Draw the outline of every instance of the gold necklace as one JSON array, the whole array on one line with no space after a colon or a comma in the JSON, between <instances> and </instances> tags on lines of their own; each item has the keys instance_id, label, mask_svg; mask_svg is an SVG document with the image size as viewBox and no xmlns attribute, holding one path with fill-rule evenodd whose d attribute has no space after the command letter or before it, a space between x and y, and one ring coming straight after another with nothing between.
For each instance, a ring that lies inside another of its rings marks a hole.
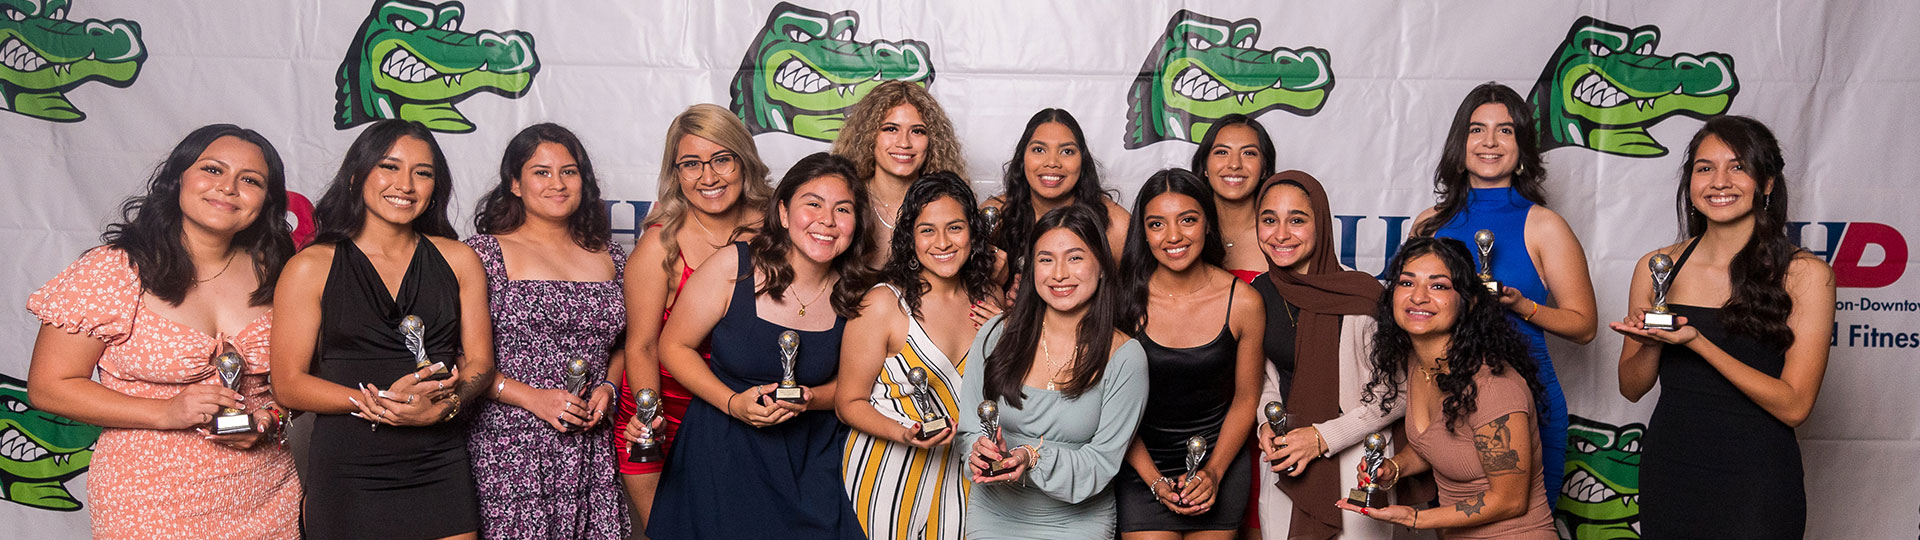
<instances>
[{"instance_id":1,"label":"gold necklace","mask_svg":"<svg viewBox=\"0 0 1920 540\"><path fill-rule=\"evenodd\" d=\"M1207 285L1208 285L1207 281L1204 277L1198 280L1202 282L1199 285L1188 291L1179 294L1169 293L1160 293L1169 298L1174 298L1191 295L1199 291Z\"/></svg>"},{"instance_id":2,"label":"gold necklace","mask_svg":"<svg viewBox=\"0 0 1920 540\"><path fill-rule=\"evenodd\" d=\"M811 300L799 301L796 295L795 299L799 304L798 315L803 316L805 315L807 307L811 304L818 301L826 292L830 288L831 280L824 280L820 289Z\"/></svg>"},{"instance_id":3,"label":"gold necklace","mask_svg":"<svg viewBox=\"0 0 1920 540\"><path fill-rule=\"evenodd\" d=\"M1046 389L1050 391L1057 391L1060 384L1072 381L1060 381L1059 376L1070 363L1067 365L1056 364L1051 355L1044 325L1040 337L1040 344L1043 358L1049 366L1054 368L1053 372L1048 379Z\"/></svg>"},{"instance_id":4,"label":"gold necklace","mask_svg":"<svg viewBox=\"0 0 1920 540\"><path fill-rule=\"evenodd\" d=\"M232 262L236 259L239 252L236 250L231 253L222 269L214 275L204 279L195 279L196 285L206 283L218 278L231 267Z\"/></svg>"},{"instance_id":5,"label":"gold necklace","mask_svg":"<svg viewBox=\"0 0 1920 540\"><path fill-rule=\"evenodd\" d=\"M1432 367L1418 366L1417 368L1424 376L1425 381L1431 382L1438 375L1444 372L1446 368L1445 358L1436 359L1436 363Z\"/></svg>"},{"instance_id":6,"label":"gold necklace","mask_svg":"<svg viewBox=\"0 0 1920 540\"><path fill-rule=\"evenodd\" d=\"M713 240L713 233L708 229L697 215L691 215L687 216L698 225L702 230L704 234L704 242L711 247L716 248L726 247L728 243L715 243Z\"/></svg>"}]
</instances>

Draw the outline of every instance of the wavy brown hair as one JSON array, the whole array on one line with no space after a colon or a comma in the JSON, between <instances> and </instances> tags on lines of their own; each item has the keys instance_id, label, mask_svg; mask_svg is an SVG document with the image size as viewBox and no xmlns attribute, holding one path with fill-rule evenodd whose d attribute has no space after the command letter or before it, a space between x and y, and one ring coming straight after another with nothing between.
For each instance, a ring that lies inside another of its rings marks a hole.
<instances>
[{"instance_id":1,"label":"wavy brown hair","mask_svg":"<svg viewBox=\"0 0 1920 540\"><path fill-rule=\"evenodd\" d=\"M847 158L854 164L860 181L865 182L875 175L876 162L874 147L879 131L889 111L902 104L913 106L921 116L928 133L928 149L920 171L947 171L965 177L965 159L953 124L940 105L925 87L913 82L890 80L875 87L846 113L844 123L831 149L834 154Z\"/></svg>"},{"instance_id":2,"label":"wavy brown hair","mask_svg":"<svg viewBox=\"0 0 1920 540\"><path fill-rule=\"evenodd\" d=\"M509 141L500 164L500 181L480 202L473 222L479 234L506 234L518 229L525 222L526 210L523 198L512 193L513 185L525 165L541 144L551 143L563 146L575 161L580 178L579 205L567 220L567 228L573 243L591 252L603 251L610 239L611 227L609 212L601 197L601 193L591 161L583 145L572 131L555 123L540 123L525 128Z\"/></svg>"},{"instance_id":3,"label":"wavy brown hair","mask_svg":"<svg viewBox=\"0 0 1920 540\"><path fill-rule=\"evenodd\" d=\"M1732 150L1762 191L1772 191L1756 200L1752 233L1744 247L1730 261L1728 269L1732 293L1721 314L1729 330L1784 349L1793 343L1794 335L1787 323L1793 301L1783 283L1793 258L1801 251L1786 235L1790 197L1784 171L1784 158L1777 139L1765 125L1753 118L1741 116L1720 116L1708 120L1688 144L1676 195L1681 224L1689 238L1705 234L1708 225L1706 217L1693 209L1689 195L1692 167L1700 146L1708 136L1717 137Z\"/></svg>"},{"instance_id":4,"label":"wavy brown hair","mask_svg":"<svg viewBox=\"0 0 1920 540\"><path fill-rule=\"evenodd\" d=\"M1531 108L1522 97L1511 88L1501 84L1489 82L1474 87L1460 103L1443 143L1440 161L1436 167L1433 184L1437 200L1434 215L1416 227L1414 236L1431 236L1465 210L1471 191L1471 182L1465 168L1467 157L1467 131L1471 126L1471 117L1475 109L1485 104L1499 104L1506 107L1514 124L1514 137L1518 152L1518 165L1510 184L1521 196L1538 205L1547 206L1547 199L1543 186L1546 175L1537 129Z\"/></svg>"},{"instance_id":5,"label":"wavy brown hair","mask_svg":"<svg viewBox=\"0 0 1920 540\"><path fill-rule=\"evenodd\" d=\"M1100 280L1077 329L1070 379L1058 389L1067 398L1076 399L1100 382L1112 353L1112 335L1121 316L1122 303L1127 301L1115 275L1115 264L1107 244L1102 210L1081 205L1069 205L1046 212L1034 225L1025 245L1034 246L1042 235L1055 229L1066 229L1085 243L1100 268ZM1023 275L1013 306L1005 312L998 325L1003 334L984 362L984 374L983 398L1003 401L1015 408L1021 408L1025 397L1024 378L1033 367L1045 315L1050 306L1041 298L1034 276ZM982 332L994 330L983 327ZM1031 260L1032 252L1025 255Z\"/></svg>"},{"instance_id":6,"label":"wavy brown hair","mask_svg":"<svg viewBox=\"0 0 1920 540\"><path fill-rule=\"evenodd\" d=\"M735 204L748 208L764 207L774 191L767 181L770 170L758 153L756 144L744 123L729 110L714 104L696 104L676 116L669 126L666 134L655 201L641 226L641 231L656 224L661 226L661 241L666 255L662 260L662 268L673 275L675 265L680 263L677 232L684 224L690 205L680 186L675 164L677 145L685 136L696 136L714 143L734 153L739 162L741 178L741 195ZM751 225L729 232L729 238L739 235Z\"/></svg>"},{"instance_id":7,"label":"wavy brown hair","mask_svg":"<svg viewBox=\"0 0 1920 540\"><path fill-rule=\"evenodd\" d=\"M878 272L877 278L898 288L911 311L916 315L921 314L921 297L932 289L918 262L918 253L915 247L915 224L926 206L943 198L950 198L958 204L968 225L970 245L965 248L965 259L956 280L960 283L971 301L978 302L993 294L993 275L995 256L985 237L979 234L981 222L974 193L964 179L950 172L938 171L924 175L909 187L901 204L897 229L893 229L889 239L891 248L889 258Z\"/></svg>"},{"instance_id":8,"label":"wavy brown hair","mask_svg":"<svg viewBox=\"0 0 1920 540\"><path fill-rule=\"evenodd\" d=\"M800 187L814 180L829 177L839 178L846 182L853 197L855 225L851 233L851 245L829 263L829 272L838 276L830 301L837 316L848 318L857 317L861 309L869 280L868 253L876 249L869 229L873 224L867 190L864 183L852 178L853 166L847 159L824 152L819 152L804 157L788 170L764 206L765 219L760 233L748 241L754 268L766 279L755 291L779 302L794 280L794 271L786 257L792 246L788 224L779 219L779 210L792 202Z\"/></svg>"}]
</instances>

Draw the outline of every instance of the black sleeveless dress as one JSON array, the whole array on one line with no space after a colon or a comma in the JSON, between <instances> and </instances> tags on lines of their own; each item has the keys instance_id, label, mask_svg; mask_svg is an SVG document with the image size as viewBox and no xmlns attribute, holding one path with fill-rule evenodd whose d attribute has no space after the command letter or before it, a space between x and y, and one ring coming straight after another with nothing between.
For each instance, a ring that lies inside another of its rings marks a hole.
<instances>
[{"instance_id":1,"label":"black sleeveless dress","mask_svg":"<svg viewBox=\"0 0 1920 540\"><path fill-rule=\"evenodd\" d=\"M1150 389L1137 434L1163 477L1177 478L1186 474L1186 440L1197 435L1209 441L1209 462L1236 390L1235 377L1238 344L1225 321L1218 335L1207 344L1189 348L1167 348L1153 341L1144 331L1138 337L1148 360ZM1183 516L1173 512L1156 500L1147 483L1132 466L1123 465L1116 480L1117 526L1119 532L1237 530L1247 513L1248 493L1253 490L1249 459L1233 459L1223 478L1219 478L1212 510L1197 516ZM1230 323L1232 298L1238 285L1229 291L1227 319Z\"/></svg>"},{"instance_id":2,"label":"black sleeveless dress","mask_svg":"<svg viewBox=\"0 0 1920 540\"><path fill-rule=\"evenodd\" d=\"M464 417L425 427L370 426L369 422L347 415L317 415L309 451L304 525L308 539L390 538L395 539L436 538L479 530L478 509L466 446ZM424 342L430 360L452 365L460 350L458 279L432 242L423 236L418 241L396 297L391 297L370 260L350 241L337 242L329 276L321 300L321 325L314 357L314 375L353 388L364 382L384 388L416 369L397 327L407 314L419 316L426 322Z\"/></svg>"},{"instance_id":3,"label":"black sleeveless dress","mask_svg":"<svg viewBox=\"0 0 1920 540\"><path fill-rule=\"evenodd\" d=\"M1662 391L1645 433L1640 468L1640 518L1643 537L1665 539L1798 539L1804 537L1806 504L1801 455L1794 430L1761 408L1696 353L1682 346L1663 346L1658 371ZM1678 305L1669 306L1703 336L1741 362L1769 376L1778 377L1784 368L1785 350L1727 330L1720 319L1720 309ZM1675 264L1673 272L1676 277L1694 249L1691 243Z\"/></svg>"}]
</instances>

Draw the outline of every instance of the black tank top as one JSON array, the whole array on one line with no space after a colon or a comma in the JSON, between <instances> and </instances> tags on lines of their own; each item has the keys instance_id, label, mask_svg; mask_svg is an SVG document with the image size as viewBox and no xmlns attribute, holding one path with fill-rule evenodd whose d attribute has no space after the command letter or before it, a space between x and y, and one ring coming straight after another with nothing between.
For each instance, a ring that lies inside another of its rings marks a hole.
<instances>
[{"instance_id":1,"label":"black tank top","mask_svg":"<svg viewBox=\"0 0 1920 540\"><path fill-rule=\"evenodd\" d=\"M1207 344L1189 348L1169 348L1158 344L1143 330L1139 338L1148 362L1150 390L1137 434L1161 473L1169 476L1185 472L1186 440L1198 435L1208 440L1210 448L1216 444L1221 427L1234 396L1237 340L1230 331L1232 299L1238 283L1230 290L1227 315L1218 335Z\"/></svg>"}]
</instances>

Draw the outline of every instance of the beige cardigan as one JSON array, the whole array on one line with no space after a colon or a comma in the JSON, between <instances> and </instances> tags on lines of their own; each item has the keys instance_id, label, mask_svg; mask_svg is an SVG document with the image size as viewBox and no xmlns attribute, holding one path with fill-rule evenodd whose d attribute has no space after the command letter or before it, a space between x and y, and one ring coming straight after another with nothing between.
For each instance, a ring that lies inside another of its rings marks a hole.
<instances>
[{"instance_id":1,"label":"beige cardigan","mask_svg":"<svg viewBox=\"0 0 1920 540\"><path fill-rule=\"evenodd\" d=\"M1373 371L1369 354L1376 320L1369 315L1348 315L1343 317L1340 343L1339 404L1342 412L1340 416L1315 425L1329 448L1322 458L1334 458L1340 471L1354 471L1363 452L1358 443L1368 434L1385 431L1394 422L1403 417L1407 398L1404 385L1393 409L1382 413L1377 394L1373 403L1362 403L1361 398ZM1286 538L1291 516L1291 501L1274 485L1279 476L1260 463L1259 474L1261 532L1264 538L1278 540ZM1375 520L1351 513L1343 513L1341 540L1391 539L1394 527L1389 523ZM1270 362L1265 365L1266 379L1263 384L1262 403L1281 400L1277 371ZM1313 505L1327 502L1312 500ZM1396 446L1402 441L1392 441Z\"/></svg>"}]
</instances>

